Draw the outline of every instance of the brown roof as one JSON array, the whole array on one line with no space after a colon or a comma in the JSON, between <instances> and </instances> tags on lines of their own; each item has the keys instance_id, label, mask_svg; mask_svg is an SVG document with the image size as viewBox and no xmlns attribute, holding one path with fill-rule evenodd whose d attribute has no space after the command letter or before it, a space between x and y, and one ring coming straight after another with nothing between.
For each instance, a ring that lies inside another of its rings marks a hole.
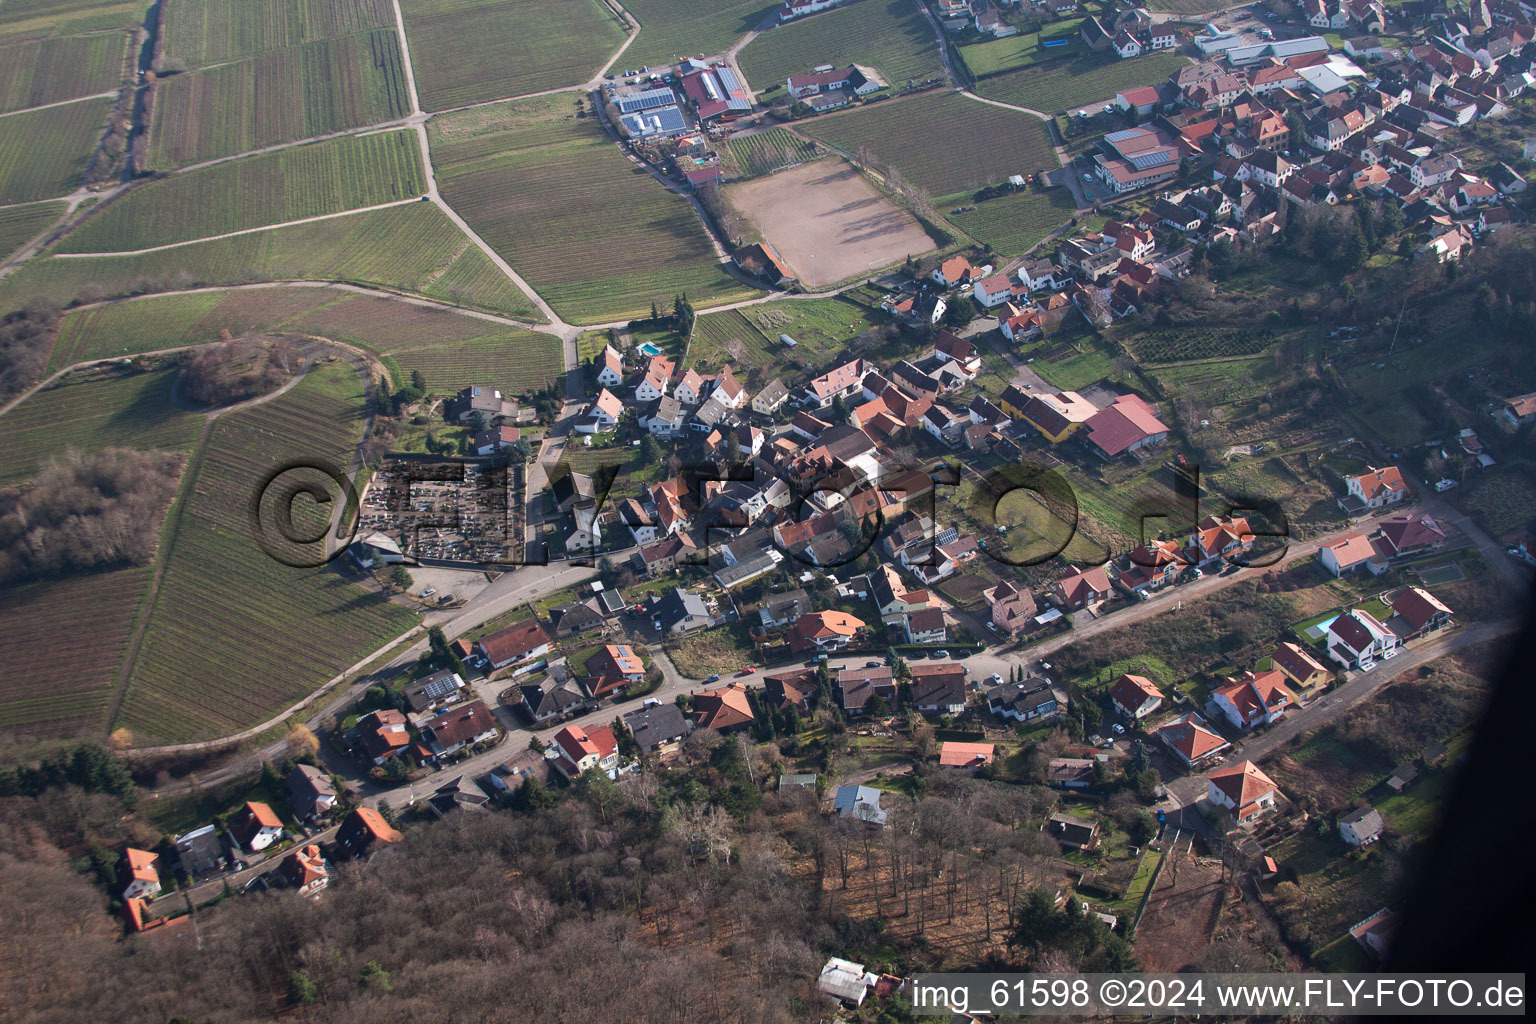
<instances>
[{"instance_id":1,"label":"brown roof","mask_svg":"<svg viewBox=\"0 0 1536 1024\"><path fill-rule=\"evenodd\" d=\"M1408 587L1403 590L1392 603L1393 611L1404 618L1416 629L1421 628L1437 614L1451 615L1451 610L1431 594L1418 587Z\"/></svg>"},{"instance_id":2,"label":"brown roof","mask_svg":"<svg viewBox=\"0 0 1536 1024\"><path fill-rule=\"evenodd\" d=\"M1148 679L1140 675L1122 674L1110 690L1110 695L1114 701L1122 707L1136 711L1151 700L1163 700L1164 694Z\"/></svg>"},{"instance_id":3,"label":"brown roof","mask_svg":"<svg viewBox=\"0 0 1536 1024\"><path fill-rule=\"evenodd\" d=\"M1278 790L1276 784L1252 762L1246 760L1235 765L1219 768L1208 775L1209 781L1235 802L1239 809L1252 803L1266 794Z\"/></svg>"},{"instance_id":4,"label":"brown roof","mask_svg":"<svg viewBox=\"0 0 1536 1024\"><path fill-rule=\"evenodd\" d=\"M1074 569L1072 573L1056 582L1069 603L1074 603L1086 597L1088 592L1109 593L1111 588L1106 571L1101 567L1093 567L1080 570Z\"/></svg>"},{"instance_id":5,"label":"brown roof","mask_svg":"<svg viewBox=\"0 0 1536 1024\"><path fill-rule=\"evenodd\" d=\"M693 714L696 722L700 727L718 730L751 723L755 717L748 701L746 686L740 683L733 683L714 690L707 690L693 696Z\"/></svg>"},{"instance_id":6,"label":"brown roof","mask_svg":"<svg viewBox=\"0 0 1536 1024\"><path fill-rule=\"evenodd\" d=\"M1188 716L1164 726L1158 730L1158 735L1190 761L1194 761L1226 745L1226 741L1220 736Z\"/></svg>"},{"instance_id":7,"label":"brown roof","mask_svg":"<svg viewBox=\"0 0 1536 1024\"><path fill-rule=\"evenodd\" d=\"M403 839L402 834L387 823L376 809L364 806L356 809L350 813L344 825L351 832L366 832L374 840L386 843L398 842Z\"/></svg>"},{"instance_id":8,"label":"brown roof","mask_svg":"<svg viewBox=\"0 0 1536 1024\"><path fill-rule=\"evenodd\" d=\"M495 719L483 701L476 700L465 705L441 712L423 726L423 732L430 732L440 745L447 747L465 742L495 727Z\"/></svg>"},{"instance_id":9,"label":"brown roof","mask_svg":"<svg viewBox=\"0 0 1536 1024\"><path fill-rule=\"evenodd\" d=\"M528 619L491 634L480 638L478 644L483 654L494 664L502 664L524 657L537 648L551 643L549 638L536 619Z\"/></svg>"},{"instance_id":10,"label":"brown roof","mask_svg":"<svg viewBox=\"0 0 1536 1024\"><path fill-rule=\"evenodd\" d=\"M1271 662L1295 679L1304 679L1319 671L1326 671L1326 667L1295 643L1283 641L1271 655Z\"/></svg>"}]
</instances>

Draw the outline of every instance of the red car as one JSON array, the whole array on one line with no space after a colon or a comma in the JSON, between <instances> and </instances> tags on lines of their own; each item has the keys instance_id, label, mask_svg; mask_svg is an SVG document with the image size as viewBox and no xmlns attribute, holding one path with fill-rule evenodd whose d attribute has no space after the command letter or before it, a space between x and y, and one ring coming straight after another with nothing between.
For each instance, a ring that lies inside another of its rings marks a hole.
<instances>
[{"instance_id":1,"label":"red car","mask_svg":"<svg viewBox=\"0 0 1536 1024\"><path fill-rule=\"evenodd\" d=\"M747 676L755 674L757 670L755 667L748 667L737 674L740 676Z\"/></svg>"}]
</instances>

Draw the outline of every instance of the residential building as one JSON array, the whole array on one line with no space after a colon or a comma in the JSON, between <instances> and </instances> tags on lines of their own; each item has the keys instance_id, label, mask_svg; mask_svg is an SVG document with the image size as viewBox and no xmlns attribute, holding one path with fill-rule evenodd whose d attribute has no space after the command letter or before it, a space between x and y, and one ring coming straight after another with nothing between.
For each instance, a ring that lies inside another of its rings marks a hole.
<instances>
[{"instance_id":1,"label":"residential building","mask_svg":"<svg viewBox=\"0 0 1536 1024\"><path fill-rule=\"evenodd\" d=\"M1193 769L1208 761L1219 758L1231 745L1222 737L1210 728L1203 718L1195 712L1189 712L1169 722L1157 729L1155 734L1173 754L1188 768Z\"/></svg>"},{"instance_id":2,"label":"residential building","mask_svg":"<svg viewBox=\"0 0 1536 1024\"><path fill-rule=\"evenodd\" d=\"M838 670L835 679L841 694L841 703L844 711L850 714L862 714L868 701L875 696L880 696L888 708L894 704L897 692L891 668L887 667L853 668Z\"/></svg>"},{"instance_id":3,"label":"residential building","mask_svg":"<svg viewBox=\"0 0 1536 1024\"><path fill-rule=\"evenodd\" d=\"M837 611L823 611L806 614L797 619L789 634L788 641L792 652L799 653L810 651L831 651L845 648L863 635L866 625L863 621L849 614Z\"/></svg>"},{"instance_id":4,"label":"residential building","mask_svg":"<svg viewBox=\"0 0 1536 1024\"><path fill-rule=\"evenodd\" d=\"M451 669L445 669L430 674L403 687L403 694L411 711L418 712L434 709L455 702L465 686L464 679Z\"/></svg>"},{"instance_id":5,"label":"residential building","mask_svg":"<svg viewBox=\"0 0 1536 1024\"><path fill-rule=\"evenodd\" d=\"M1407 496L1408 489L1400 470L1395 466L1368 469L1365 473L1345 479L1347 493L1365 508L1374 509L1397 503Z\"/></svg>"},{"instance_id":6,"label":"residential building","mask_svg":"<svg viewBox=\"0 0 1536 1024\"><path fill-rule=\"evenodd\" d=\"M625 714L622 720L639 750L644 754L667 755L676 749L692 730L693 724L674 703L657 703Z\"/></svg>"},{"instance_id":7,"label":"residential building","mask_svg":"<svg viewBox=\"0 0 1536 1024\"><path fill-rule=\"evenodd\" d=\"M1134 723L1156 711L1165 699L1163 693L1146 677L1123 673L1109 691L1112 703L1121 714Z\"/></svg>"},{"instance_id":8,"label":"residential building","mask_svg":"<svg viewBox=\"0 0 1536 1024\"><path fill-rule=\"evenodd\" d=\"M439 815L458 809L484 809L490 800L489 796L479 785L466 775L459 775L436 788L427 801Z\"/></svg>"},{"instance_id":9,"label":"residential building","mask_svg":"<svg viewBox=\"0 0 1536 1024\"><path fill-rule=\"evenodd\" d=\"M513 426L502 425L475 434L471 441L471 447L477 456L486 456L517 443L520 439L520 428Z\"/></svg>"},{"instance_id":10,"label":"residential building","mask_svg":"<svg viewBox=\"0 0 1536 1024\"><path fill-rule=\"evenodd\" d=\"M1217 769L1208 775L1208 799L1211 804L1224 810L1240 825L1274 809L1278 788L1274 782L1252 762L1246 761Z\"/></svg>"},{"instance_id":11,"label":"residential building","mask_svg":"<svg viewBox=\"0 0 1536 1024\"><path fill-rule=\"evenodd\" d=\"M679 566L692 563L697 553L697 546L687 534L679 532L640 548L630 559L630 563L647 578L654 578L670 572Z\"/></svg>"},{"instance_id":12,"label":"residential building","mask_svg":"<svg viewBox=\"0 0 1536 1024\"><path fill-rule=\"evenodd\" d=\"M547 654L552 642L536 619L527 619L480 638L475 644L476 653L486 662L489 669L494 671L519 662Z\"/></svg>"},{"instance_id":13,"label":"residential building","mask_svg":"<svg viewBox=\"0 0 1536 1024\"><path fill-rule=\"evenodd\" d=\"M286 883L302 896L312 896L325 887L328 881L327 867L320 847L315 844L309 844L288 854L279 866L279 872Z\"/></svg>"},{"instance_id":14,"label":"residential building","mask_svg":"<svg viewBox=\"0 0 1536 1024\"><path fill-rule=\"evenodd\" d=\"M1327 652L1330 658L1347 668L1365 670L1374 667L1377 660L1394 657L1400 644L1399 638L1369 612L1362 609L1353 609L1340 615L1330 624L1325 636Z\"/></svg>"},{"instance_id":15,"label":"residential building","mask_svg":"<svg viewBox=\"0 0 1536 1024\"><path fill-rule=\"evenodd\" d=\"M746 685L742 683L733 683L711 690L705 690L693 696L692 714L696 727L711 729L718 732L730 732L751 726L755 721L755 715L748 699Z\"/></svg>"},{"instance_id":16,"label":"residential building","mask_svg":"<svg viewBox=\"0 0 1536 1024\"><path fill-rule=\"evenodd\" d=\"M357 735L373 765L381 765L392 757L402 753L408 748L410 739L405 716L392 708L375 710L359 719L356 724Z\"/></svg>"},{"instance_id":17,"label":"residential building","mask_svg":"<svg viewBox=\"0 0 1536 1024\"><path fill-rule=\"evenodd\" d=\"M753 411L765 416L774 413L788 398L789 392L781 380L775 378L762 388L753 398L750 404Z\"/></svg>"},{"instance_id":18,"label":"residential building","mask_svg":"<svg viewBox=\"0 0 1536 1024\"><path fill-rule=\"evenodd\" d=\"M1287 679L1289 688L1301 698L1308 698L1328 683L1333 674L1326 666L1298 644L1288 641L1280 643L1271 656L1271 662Z\"/></svg>"},{"instance_id":19,"label":"residential building","mask_svg":"<svg viewBox=\"0 0 1536 1024\"><path fill-rule=\"evenodd\" d=\"M991 622L1001 634L1012 636L1027 628L1037 611L1037 604L1033 595L1028 589L1006 580L983 592L984 599L988 602Z\"/></svg>"},{"instance_id":20,"label":"residential building","mask_svg":"<svg viewBox=\"0 0 1536 1024\"><path fill-rule=\"evenodd\" d=\"M1058 812L1050 816L1045 825L1044 831L1058 842L1064 849L1081 851L1091 849L1096 845L1098 828L1097 822Z\"/></svg>"},{"instance_id":21,"label":"residential building","mask_svg":"<svg viewBox=\"0 0 1536 1024\"><path fill-rule=\"evenodd\" d=\"M1274 669L1258 674L1246 670L1239 679L1233 679L1213 691L1210 705L1228 720L1234 727L1245 730L1272 723L1280 718L1286 710L1297 703L1296 697L1286 684L1284 672Z\"/></svg>"},{"instance_id":22,"label":"residential building","mask_svg":"<svg viewBox=\"0 0 1536 1024\"><path fill-rule=\"evenodd\" d=\"M882 826L887 822L888 812L880 808L881 791L871 787L859 785L846 785L838 788L835 795L833 807L838 816L844 818L851 818Z\"/></svg>"},{"instance_id":23,"label":"residential building","mask_svg":"<svg viewBox=\"0 0 1536 1024\"><path fill-rule=\"evenodd\" d=\"M1384 962L1388 957L1399 919L1397 913L1385 907L1350 928L1349 934L1371 956L1379 962Z\"/></svg>"},{"instance_id":24,"label":"residential building","mask_svg":"<svg viewBox=\"0 0 1536 1024\"><path fill-rule=\"evenodd\" d=\"M992 762L995 756L995 745L988 743L946 741L941 745L939 762L942 767L953 767L974 772L981 767Z\"/></svg>"},{"instance_id":25,"label":"residential building","mask_svg":"<svg viewBox=\"0 0 1536 1024\"><path fill-rule=\"evenodd\" d=\"M1446 533L1431 515L1406 513L1383 519L1372 539L1380 552L1388 559L1398 559L1433 552L1443 547L1447 540Z\"/></svg>"},{"instance_id":26,"label":"residential building","mask_svg":"<svg viewBox=\"0 0 1536 1024\"><path fill-rule=\"evenodd\" d=\"M229 830L232 836L244 850L255 852L265 849L283 836L283 823L269 805L263 802L247 802L231 824Z\"/></svg>"},{"instance_id":27,"label":"residential building","mask_svg":"<svg viewBox=\"0 0 1536 1024\"><path fill-rule=\"evenodd\" d=\"M1369 845L1380 839L1385 829L1384 823L1378 811L1366 805L1339 817L1339 835L1347 845L1358 848Z\"/></svg>"},{"instance_id":28,"label":"residential building","mask_svg":"<svg viewBox=\"0 0 1536 1024\"><path fill-rule=\"evenodd\" d=\"M1052 758L1048 764L1048 778L1051 784L1066 789L1087 789L1093 785L1094 767L1096 762L1090 758L1063 758Z\"/></svg>"},{"instance_id":29,"label":"residential building","mask_svg":"<svg viewBox=\"0 0 1536 1024\"><path fill-rule=\"evenodd\" d=\"M1066 612L1071 612L1094 607L1108 599L1112 590L1106 570L1100 565L1081 569L1073 568L1069 574L1058 580L1052 585L1052 599L1059 608Z\"/></svg>"},{"instance_id":30,"label":"residential building","mask_svg":"<svg viewBox=\"0 0 1536 1024\"><path fill-rule=\"evenodd\" d=\"M147 898L159 894L162 889L158 871L158 855L152 852L131 848L124 849L123 864L118 877L127 879L121 894L124 899Z\"/></svg>"},{"instance_id":31,"label":"residential building","mask_svg":"<svg viewBox=\"0 0 1536 1024\"><path fill-rule=\"evenodd\" d=\"M532 724L539 725L556 719L581 713L595 707L597 702L573 687L562 683L525 684L518 688L521 699L519 704Z\"/></svg>"},{"instance_id":32,"label":"residential building","mask_svg":"<svg viewBox=\"0 0 1536 1024\"><path fill-rule=\"evenodd\" d=\"M336 805L337 795L329 775L319 767L299 762L288 776L286 782L290 807L296 819L301 822L307 822L327 814Z\"/></svg>"},{"instance_id":33,"label":"residential building","mask_svg":"<svg viewBox=\"0 0 1536 1024\"><path fill-rule=\"evenodd\" d=\"M931 607L907 613L904 618L904 627L909 642L916 644L934 644L946 642L947 628L944 613L941 608Z\"/></svg>"},{"instance_id":34,"label":"residential building","mask_svg":"<svg viewBox=\"0 0 1536 1024\"><path fill-rule=\"evenodd\" d=\"M1372 542L1368 536L1362 533L1355 533L1324 543L1319 549L1319 562L1334 576L1341 577L1367 568L1374 575L1378 575L1388 569L1388 559Z\"/></svg>"},{"instance_id":35,"label":"residential building","mask_svg":"<svg viewBox=\"0 0 1536 1024\"><path fill-rule=\"evenodd\" d=\"M1386 624L1403 642L1420 637L1451 624L1452 616L1451 609L1427 591L1419 587L1409 586L1400 591L1391 601L1393 615Z\"/></svg>"},{"instance_id":36,"label":"residential building","mask_svg":"<svg viewBox=\"0 0 1536 1024\"><path fill-rule=\"evenodd\" d=\"M987 708L993 713L1007 719L1021 722L1043 720L1060 713L1061 707L1051 686L1043 679L1032 677L1021 683L1006 683L993 687L986 692Z\"/></svg>"},{"instance_id":37,"label":"residential building","mask_svg":"<svg viewBox=\"0 0 1536 1024\"><path fill-rule=\"evenodd\" d=\"M713 619L700 595L679 588L675 588L659 596L653 595L647 603L649 612L655 625L667 636L679 636L697 629L705 628L713 624Z\"/></svg>"},{"instance_id":38,"label":"residential building","mask_svg":"<svg viewBox=\"0 0 1536 1024\"><path fill-rule=\"evenodd\" d=\"M403 839L401 833L385 821L379 811L367 806L357 808L347 815L336 835L337 848L352 857L366 856L379 846L399 842Z\"/></svg>"},{"instance_id":39,"label":"residential building","mask_svg":"<svg viewBox=\"0 0 1536 1024\"><path fill-rule=\"evenodd\" d=\"M860 1006L875 984L876 976L866 973L864 965L832 957L822 968L816 984L817 990L855 1008ZM830 6L830 0L785 0L786 4L818 2Z\"/></svg>"},{"instance_id":40,"label":"residential building","mask_svg":"<svg viewBox=\"0 0 1536 1024\"><path fill-rule=\"evenodd\" d=\"M945 664L909 665L911 700L911 705L917 710L924 713L955 716L964 713L966 705L966 680L964 666L951 663Z\"/></svg>"},{"instance_id":41,"label":"residential building","mask_svg":"<svg viewBox=\"0 0 1536 1024\"><path fill-rule=\"evenodd\" d=\"M495 718L483 701L476 700L441 712L421 727L422 742L432 758L438 762L466 747L496 738L498 728Z\"/></svg>"},{"instance_id":42,"label":"residential building","mask_svg":"<svg viewBox=\"0 0 1536 1024\"><path fill-rule=\"evenodd\" d=\"M573 780L587 770L596 768L614 778L618 767L617 741L609 727L603 726L587 729L579 725L572 725L561 729L555 736L545 756L564 777Z\"/></svg>"}]
</instances>

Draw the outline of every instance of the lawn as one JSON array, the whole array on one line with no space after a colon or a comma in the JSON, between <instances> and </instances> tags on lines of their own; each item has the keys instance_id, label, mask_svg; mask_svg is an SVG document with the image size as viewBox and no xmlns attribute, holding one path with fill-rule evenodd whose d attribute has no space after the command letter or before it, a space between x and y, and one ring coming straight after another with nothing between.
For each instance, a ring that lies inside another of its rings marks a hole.
<instances>
[{"instance_id":1,"label":"lawn","mask_svg":"<svg viewBox=\"0 0 1536 1024\"><path fill-rule=\"evenodd\" d=\"M66 204L60 201L28 204L9 207L0 207L0 260L3 260L40 234L61 217L66 209Z\"/></svg>"},{"instance_id":2,"label":"lawn","mask_svg":"<svg viewBox=\"0 0 1536 1024\"><path fill-rule=\"evenodd\" d=\"M936 208L955 226L998 253L1010 256L1024 253L1070 220L1076 213L1075 200L1066 188L1050 188L1047 192L1022 191L976 203L972 193L960 193L934 201ZM959 206L974 206L961 214L952 211Z\"/></svg>"},{"instance_id":3,"label":"lawn","mask_svg":"<svg viewBox=\"0 0 1536 1024\"><path fill-rule=\"evenodd\" d=\"M80 187L99 139L106 125L113 101L98 97L43 110L11 114L0 118L0 204L21 203L64 196Z\"/></svg>"},{"instance_id":4,"label":"lawn","mask_svg":"<svg viewBox=\"0 0 1536 1024\"><path fill-rule=\"evenodd\" d=\"M1155 84L1190 62L1175 52L1162 51L1129 60L1106 59L1098 56L1085 57L1062 64L1043 68L1027 68L986 79L977 83L977 92L986 97L1051 114L1090 104L1112 101L1117 92L1130 87Z\"/></svg>"},{"instance_id":5,"label":"lawn","mask_svg":"<svg viewBox=\"0 0 1536 1024\"><path fill-rule=\"evenodd\" d=\"M707 56L721 53L775 12L779 5L761 0L721 0L705 5L693 0L626 0L624 6L641 25L640 34L620 58L618 70L665 64L687 56Z\"/></svg>"},{"instance_id":6,"label":"lawn","mask_svg":"<svg viewBox=\"0 0 1536 1024\"><path fill-rule=\"evenodd\" d=\"M879 163L895 167L909 182L916 183L935 195L947 195L1001 181L1014 174L1029 174L1058 167L1046 124L1031 115L982 103L952 91L937 91L910 98L872 105L858 110L807 120L798 126L803 133L837 147L854 157L866 146ZM913 139L922 139L922 145L911 145Z\"/></svg>"},{"instance_id":7,"label":"lawn","mask_svg":"<svg viewBox=\"0 0 1536 1024\"><path fill-rule=\"evenodd\" d=\"M394 28L393 10L389 0L241 0L236 4L223 0L175 0L166 7L162 28L163 47L161 59L164 67L174 69L196 68L259 55L369 29Z\"/></svg>"},{"instance_id":8,"label":"lawn","mask_svg":"<svg viewBox=\"0 0 1536 1024\"><path fill-rule=\"evenodd\" d=\"M376 29L290 48L161 80L155 87L147 169L166 169L350 128L395 120L407 114L410 107L396 33L391 29Z\"/></svg>"},{"instance_id":9,"label":"lawn","mask_svg":"<svg viewBox=\"0 0 1536 1024\"><path fill-rule=\"evenodd\" d=\"M598 0L403 0L402 6L422 109L432 111L577 85L590 78L623 43L626 33L617 18Z\"/></svg>"},{"instance_id":10,"label":"lawn","mask_svg":"<svg viewBox=\"0 0 1536 1024\"><path fill-rule=\"evenodd\" d=\"M1010 37L957 47L957 52L974 78L978 79L1047 61L1079 55L1083 48L1080 38L1081 20L1064 20L1044 25L1038 32L1022 33ZM1053 42L1059 45L1043 46L1042 42Z\"/></svg>"},{"instance_id":11,"label":"lawn","mask_svg":"<svg viewBox=\"0 0 1536 1024\"><path fill-rule=\"evenodd\" d=\"M700 222L684 199L666 192L649 174L628 161L592 118L577 119L570 93L482 107L437 117L429 125L434 162L444 198L568 320L585 324L647 315L653 302L669 306L676 295L686 293L697 308L756 295L726 274Z\"/></svg>"},{"instance_id":12,"label":"lawn","mask_svg":"<svg viewBox=\"0 0 1536 1024\"><path fill-rule=\"evenodd\" d=\"M0 284L0 310L17 309L33 296L45 296L66 304L83 293L101 298L193 287L272 281L338 281L417 293L448 303L481 308L526 320L535 315L527 298L434 204L413 203L336 218L186 245L143 255L56 256L31 260Z\"/></svg>"},{"instance_id":13,"label":"lawn","mask_svg":"<svg viewBox=\"0 0 1536 1024\"><path fill-rule=\"evenodd\" d=\"M815 144L782 128L775 128L768 131L727 140L725 153L734 166L734 173L728 172L728 178L732 180L751 178L769 174L816 158L819 151Z\"/></svg>"},{"instance_id":14,"label":"lawn","mask_svg":"<svg viewBox=\"0 0 1536 1024\"><path fill-rule=\"evenodd\" d=\"M1094 337L1084 332L1068 336L1064 334L1020 349L1022 354L1035 360L1031 367L1050 384L1061 390L1078 390L1115 373L1112 354Z\"/></svg>"},{"instance_id":15,"label":"lawn","mask_svg":"<svg viewBox=\"0 0 1536 1024\"><path fill-rule=\"evenodd\" d=\"M754 39L739 54L739 64L751 87L760 92L775 84L782 86L789 75L810 72L815 66L857 64L875 68L894 88L943 76L936 35L924 12L908 0L863 0L851 4L773 28Z\"/></svg>"},{"instance_id":16,"label":"lawn","mask_svg":"<svg viewBox=\"0 0 1536 1024\"><path fill-rule=\"evenodd\" d=\"M34 107L115 90L126 75L129 37L126 33L101 33L89 35L57 37L0 46L0 113Z\"/></svg>"},{"instance_id":17,"label":"lawn","mask_svg":"<svg viewBox=\"0 0 1536 1024\"><path fill-rule=\"evenodd\" d=\"M202 426L202 417L174 409L168 401L174 370L119 374L55 386L30 396L0 418L0 485L31 477L51 459L62 458L72 451L86 456L112 445L141 449L188 449L196 445Z\"/></svg>"},{"instance_id":18,"label":"lawn","mask_svg":"<svg viewBox=\"0 0 1536 1024\"><path fill-rule=\"evenodd\" d=\"M330 140L220 164L153 181L100 208L62 242L59 251L86 252L137 250L418 197L426 191L420 151L414 131L403 130Z\"/></svg>"},{"instance_id":19,"label":"lawn","mask_svg":"<svg viewBox=\"0 0 1536 1024\"><path fill-rule=\"evenodd\" d=\"M364 397L360 378L349 364L339 363L316 368L294 389L271 402L219 419L194 470L197 474L161 553L167 565L116 725L127 725L141 742L204 739L254 725L302 698L309 691L414 624L418 616L350 583L327 569L294 569L269 557L253 539L249 508L255 490L270 470L297 458L348 466L361 435Z\"/></svg>"}]
</instances>

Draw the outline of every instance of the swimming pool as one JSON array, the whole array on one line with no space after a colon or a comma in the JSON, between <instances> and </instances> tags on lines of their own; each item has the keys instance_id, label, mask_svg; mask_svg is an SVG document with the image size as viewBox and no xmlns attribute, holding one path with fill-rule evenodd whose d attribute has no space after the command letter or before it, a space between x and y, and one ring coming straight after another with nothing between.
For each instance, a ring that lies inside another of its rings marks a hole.
<instances>
[{"instance_id":1,"label":"swimming pool","mask_svg":"<svg viewBox=\"0 0 1536 1024\"><path fill-rule=\"evenodd\" d=\"M638 351L648 357L663 355L663 350L654 344L649 342L645 342L638 346Z\"/></svg>"},{"instance_id":2,"label":"swimming pool","mask_svg":"<svg viewBox=\"0 0 1536 1024\"><path fill-rule=\"evenodd\" d=\"M1324 621L1315 624L1306 628L1304 631L1310 638L1316 639L1324 636L1332 624L1336 620L1338 616L1333 616Z\"/></svg>"}]
</instances>

